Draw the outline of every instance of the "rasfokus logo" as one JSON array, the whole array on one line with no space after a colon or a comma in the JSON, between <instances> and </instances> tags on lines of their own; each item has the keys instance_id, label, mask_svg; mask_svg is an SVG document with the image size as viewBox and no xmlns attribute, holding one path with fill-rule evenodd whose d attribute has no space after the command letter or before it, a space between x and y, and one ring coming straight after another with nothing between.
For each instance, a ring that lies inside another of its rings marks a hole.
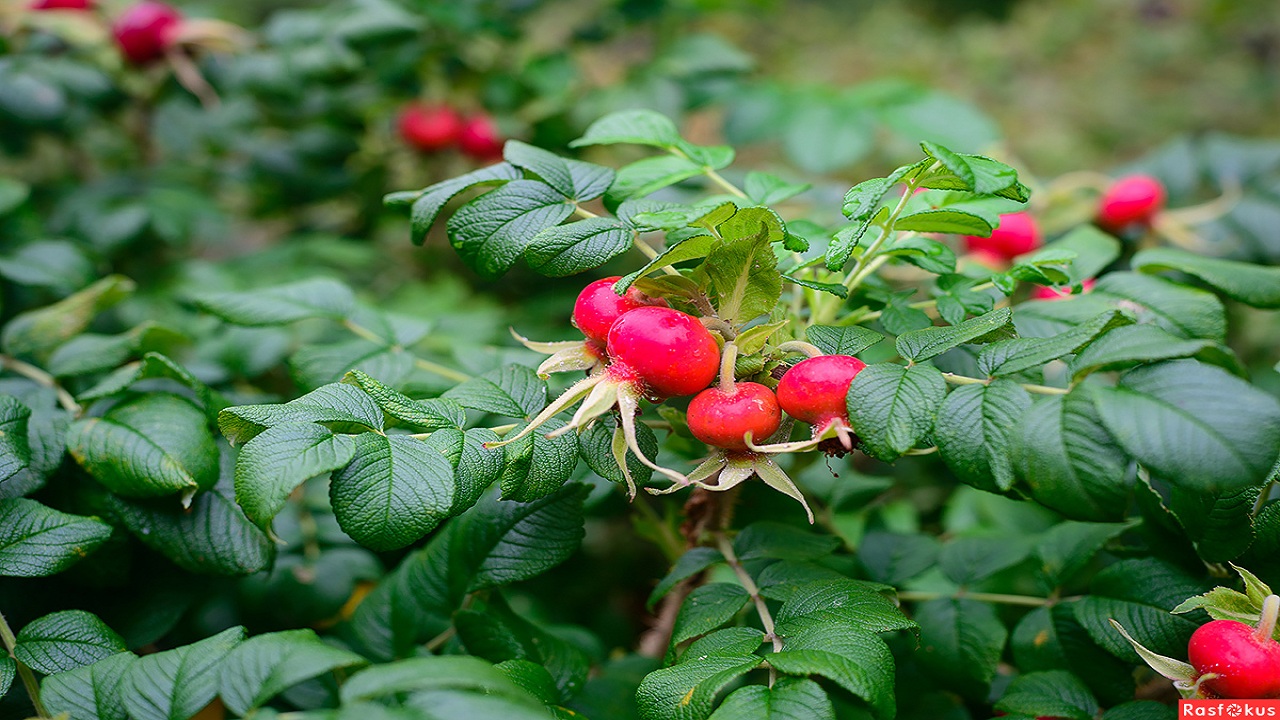
<instances>
[{"instance_id":1,"label":"rasfokus logo","mask_svg":"<svg viewBox=\"0 0 1280 720\"><path fill-rule=\"evenodd\" d=\"M1179 718L1221 718L1225 720L1243 720L1247 718L1280 718L1280 699L1274 700L1219 700L1185 699L1179 701Z\"/></svg>"}]
</instances>

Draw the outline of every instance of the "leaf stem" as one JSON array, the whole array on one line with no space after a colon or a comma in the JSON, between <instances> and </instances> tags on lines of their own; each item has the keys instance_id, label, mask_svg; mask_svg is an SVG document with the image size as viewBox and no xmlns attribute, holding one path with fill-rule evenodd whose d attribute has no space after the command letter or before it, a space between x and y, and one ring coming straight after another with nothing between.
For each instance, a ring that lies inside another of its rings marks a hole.
<instances>
[{"instance_id":1,"label":"leaf stem","mask_svg":"<svg viewBox=\"0 0 1280 720\"><path fill-rule=\"evenodd\" d=\"M460 383L474 379L471 375L419 357L413 356L413 364L418 368L444 378ZM390 348L396 346L374 332L362 326L348 318L342 321L342 325L352 333L368 341Z\"/></svg>"},{"instance_id":2,"label":"leaf stem","mask_svg":"<svg viewBox=\"0 0 1280 720\"><path fill-rule=\"evenodd\" d=\"M0 366L36 382L41 385L51 389L55 392L59 405L74 416L78 416L83 412L83 408L77 403L72 395L60 385L52 375L40 368L7 355L0 355Z\"/></svg>"},{"instance_id":3,"label":"leaf stem","mask_svg":"<svg viewBox=\"0 0 1280 720\"><path fill-rule=\"evenodd\" d=\"M728 181L715 170L709 167L704 167L704 174L713 182L731 194L744 199L748 198L746 193Z\"/></svg>"},{"instance_id":4,"label":"leaf stem","mask_svg":"<svg viewBox=\"0 0 1280 720\"><path fill-rule=\"evenodd\" d=\"M1060 599L1031 596L985 593L971 593L963 591L949 593L925 591L901 591L897 593L899 600L910 602L920 602L939 599L969 599L981 602L1032 607L1044 607L1051 606L1061 601Z\"/></svg>"},{"instance_id":5,"label":"leaf stem","mask_svg":"<svg viewBox=\"0 0 1280 720\"><path fill-rule=\"evenodd\" d=\"M876 258L878 251L893 233L896 220L912 197L917 186L912 179L906 183L905 189L901 197L886 219L879 235L873 243L859 256L845 281L845 286L851 291L859 285L863 279L882 264L884 259L874 267L870 266ZM921 175L927 175L941 165L936 160L931 167Z\"/></svg>"},{"instance_id":6,"label":"leaf stem","mask_svg":"<svg viewBox=\"0 0 1280 720\"><path fill-rule=\"evenodd\" d=\"M723 531L716 531L715 536L716 546L737 577L743 588L747 591L759 617L767 640L771 642L774 652L780 652L783 648L783 642L777 634L773 618L754 581L737 557L732 545ZM776 670L771 665L769 684L770 688L775 684L777 676Z\"/></svg>"},{"instance_id":7,"label":"leaf stem","mask_svg":"<svg viewBox=\"0 0 1280 720\"><path fill-rule=\"evenodd\" d=\"M1065 395L1070 392L1070 388L1062 388L1030 383L1020 383L1021 387L1034 394L1053 395ZM956 385L990 385L991 378L986 379L976 378L944 372L943 376L946 382Z\"/></svg>"},{"instance_id":8,"label":"leaf stem","mask_svg":"<svg viewBox=\"0 0 1280 720\"><path fill-rule=\"evenodd\" d=\"M599 215L583 208L575 204L573 214L584 219L591 219L600 217Z\"/></svg>"},{"instance_id":9,"label":"leaf stem","mask_svg":"<svg viewBox=\"0 0 1280 720\"><path fill-rule=\"evenodd\" d=\"M16 638L2 612L0 612L0 639L3 643L4 649L13 660L38 718L47 718L51 716L40 700L40 688L37 680L32 670L14 656L14 650L16 646Z\"/></svg>"}]
</instances>

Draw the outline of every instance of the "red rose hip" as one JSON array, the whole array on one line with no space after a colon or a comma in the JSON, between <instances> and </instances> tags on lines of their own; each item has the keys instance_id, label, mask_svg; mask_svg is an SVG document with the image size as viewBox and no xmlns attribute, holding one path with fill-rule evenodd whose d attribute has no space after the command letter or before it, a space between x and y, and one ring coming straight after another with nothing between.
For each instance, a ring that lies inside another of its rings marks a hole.
<instances>
[{"instance_id":1,"label":"red rose hip","mask_svg":"<svg viewBox=\"0 0 1280 720\"><path fill-rule=\"evenodd\" d=\"M1260 637L1258 630L1244 623L1231 620L1214 620L1199 627L1192 636L1188 646L1189 662L1199 674L1214 673L1218 676L1201 682L1201 689L1205 694L1227 699L1257 699L1280 698L1280 644L1269 637Z\"/></svg>"},{"instance_id":2,"label":"red rose hip","mask_svg":"<svg viewBox=\"0 0 1280 720\"><path fill-rule=\"evenodd\" d=\"M1157 213L1163 209L1166 201L1166 190L1160 181L1150 175L1131 175L1116 180L1104 193L1100 199L1097 214L1097 221L1100 226L1112 230L1119 230L1134 224L1149 225Z\"/></svg>"},{"instance_id":3,"label":"red rose hip","mask_svg":"<svg viewBox=\"0 0 1280 720\"><path fill-rule=\"evenodd\" d=\"M750 433L754 442L762 442L778 430L782 418L781 409L774 392L764 385L752 382L738 382L728 392L718 387L712 387L704 390L694 397L689 406L687 417L690 430L695 437L711 446L729 450L746 450L745 435Z\"/></svg>"},{"instance_id":4,"label":"red rose hip","mask_svg":"<svg viewBox=\"0 0 1280 720\"><path fill-rule=\"evenodd\" d=\"M573 324L590 340L605 344L609 331L616 320L626 312L648 305L666 304L662 301L653 301L634 288L629 288L625 294L620 296L612 289L621 276L613 276L590 283L580 292L575 303L572 318Z\"/></svg>"},{"instance_id":5,"label":"red rose hip","mask_svg":"<svg viewBox=\"0 0 1280 720\"><path fill-rule=\"evenodd\" d=\"M463 124L461 116L449 106L420 103L412 103L403 108L398 119L398 127L401 138L408 144L416 149L426 152L440 151L454 145L458 140Z\"/></svg>"},{"instance_id":6,"label":"red rose hip","mask_svg":"<svg viewBox=\"0 0 1280 720\"><path fill-rule=\"evenodd\" d=\"M503 150L503 139L493 119L487 114L481 113L467 117L460 128L457 142L463 153L477 160L488 161L501 159Z\"/></svg>"},{"instance_id":7,"label":"red rose hip","mask_svg":"<svg viewBox=\"0 0 1280 720\"><path fill-rule=\"evenodd\" d=\"M182 22L182 15L170 5L154 0L145 0L126 9L113 23L112 30L117 43L126 59L135 64L144 64L161 58L173 44L177 32Z\"/></svg>"},{"instance_id":8,"label":"red rose hip","mask_svg":"<svg viewBox=\"0 0 1280 720\"><path fill-rule=\"evenodd\" d=\"M847 393L854 378L866 365L862 361L850 356L838 355L824 355L806 359L789 369L779 382L777 396L781 408L790 416L815 426L815 434L819 434L836 421L848 424Z\"/></svg>"},{"instance_id":9,"label":"red rose hip","mask_svg":"<svg viewBox=\"0 0 1280 720\"><path fill-rule=\"evenodd\" d=\"M1036 222L1029 213L1020 212L999 215L1000 222L989 237L973 236L964 236L967 249L972 253L984 253L1008 260L1035 250L1042 245L1042 238Z\"/></svg>"},{"instance_id":10,"label":"red rose hip","mask_svg":"<svg viewBox=\"0 0 1280 720\"><path fill-rule=\"evenodd\" d=\"M60 9L71 10L87 10L92 9L93 4L92 0L34 0L29 7L33 10L56 10Z\"/></svg>"},{"instance_id":11,"label":"red rose hip","mask_svg":"<svg viewBox=\"0 0 1280 720\"><path fill-rule=\"evenodd\" d=\"M630 310L619 317L608 332L606 350L612 361L609 371L616 375L633 374L652 397L665 397L691 395L707 387L715 378L719 369L719 346L710 332L694 317L671 308L651 306Z\"/></svg>"}]
</instances>

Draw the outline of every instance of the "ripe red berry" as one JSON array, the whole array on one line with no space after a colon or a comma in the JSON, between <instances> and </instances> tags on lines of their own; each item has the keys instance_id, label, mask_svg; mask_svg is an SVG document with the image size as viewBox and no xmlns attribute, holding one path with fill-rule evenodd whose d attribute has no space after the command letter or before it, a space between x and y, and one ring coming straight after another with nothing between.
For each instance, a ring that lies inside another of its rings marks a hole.
<instances>
[{"instance_id":1,"label":"ripe red berry","mask_svg":"<svg viewBox=\"0 0 1280 720\"><path fill-rule=\"evenodd\" d=\"M475 159L483 161L491 161L501 159L504 141L496 125L491 117L484 113L479 113L465 119L459 131L457 142L463 153Z\"/></svg>"},{"instance_id":2,"label":"ripe red berry","mask_svg":"<svg viewBox=\"0 0 1280 720\"><path fill-rule=\"evenodd\" d=\"M606 350L613 363L609 366L609 374L618 379L633 379L643 385L647 395L655 397L670 397L694 394L710 385L719 371L719 346L710 332L694 316L666 307L651 306L633 309L620 316L608 332Z\"/></svg>"},{"instance_id":3,"label":"ripe red berry","mask_svg":"<svg viewBox=\"0 0 1280 720\"><path fill-rule=\"evenodd\" d=\"M1203 692L1220 698L1237 699L1257 699L1280 698L1280 644L1268 637L1259 637L1256 629L1244 623L1231 620L1214 620L1199 627L1191 637L1188 648L1189 662L1199 674L1216 673L1218 677L1206 680L1200 686Z\"/></svg>"},{"instance_id":4,"label":"ripe red berry","mask_svg":"<svg viewBox=\"0 0 1280 720\"><path fill-rule=\"evenodd\" d=\"M144 0L125 10L113 23L112 30L117 43L126 59L135 64L143 64L161 58L173 44L178 30L182 22L182 16L176 9L165 3L154 0Z\"/></svg>"},{"instance_id":5,"label":"ripe red berry","mask_svg":"<svg viewBox=\"0 0 1280 720\"><path fill-rule=\"evenodd\" d=\"M398 118L398 127L401 138L408 144L416 149L426 152L432 152L446 149L457 142L463 125L462 117L454 110L446 105L437 105L421 103L415 103L404 106Z\"/></svg>"},{"instance_id":6,"label":"ripe red berry","mask_svg":"<svg viewBox=\"0 0 1280 720\"><path fill-rule=\"evenodd\" d=\"M29 7L33 10L53 10L57 9L78 10L88 10L92 9L93 4L92 0L34 0Z\"/></svg>"},{"instance_id":7,"label":"ripe red berry","mask_svg":"<svg viewBox=\"0 0 1280 720\"><path fill-rule=\"evenodd\" d=\"M803 360L788 370L783 376L777 388L777 399L782 409L790 416L814 426L815 434L819 434L836 421L848 425L847 403L846 398L853 379L866 365L860 359L843 355L824 355Z\"/></svg>"},{"instance_id":8,"label":"ripe red berry","mask_svg":"<svg viewBox=\"0 0 1280 720\"><path fill-rule=\"evenodd\" d=\"M711 446L729 450L746 450L745 435L750 432L754 443L762 443L779 428L783 416L775 393L764 385L752 382L739 382L734 385L732 392L727 393L719 387L707 388L694 397L689 406L687 417L690 430L695 437Z\"/></svg>"},{"instance_id":9,"label":"ripe red berry","mask_svg":"<svg viewBox=\"0 0 1280 720\"><path fill-rule=\"evenodd\" d=\"M588 339L602 343L607 342L609 330L613 324L623 313L648 305L665 305L665 300L649 298L634 287L621 296L614 292L613 286L621 276L613 276L590 283L580 292L575 303L572 318L573 323Z\"/></svg>"},{"instance_id":10,"label":"ripe red berry","mask_svg":"<svg viewBox=\"0 0 1280 720\"><path fill-rule=\"evenodd\" d=\"M1035 300L1060 300L1066 298L1071 297L1072 293L1069 287L1058 288L1045 286L1037 286L1032 295ZM1082 292L1087 293L1094 287L1095 283L1094 279L1086 279L1081 282Z\"/></svg>"},{"instance_id":11,"label":"ripe red berry","mask_svg":"<svg viewBox=\"0 0 1280 720\"><path fill-rule=\"evenodd\" d=\"M1133 175L1118 179L1106 190L1100 200L1097 215L1097 221L1100 226L1113 230L1119 230L1134 224L1149 225L1157 213L1164 208L1166 200L1166 191L1162 183L1155 178L1147 175Z\"/></svg>"},{"instance_id":12,"label":"ripe red berry","mask_svg":"<svg viewBox=\"0 0 1280 720\"><path fill-rule=\"evenodd\" d=\"M964 236L967 249L972 253L987 253L1008 260L1032 251L1042 245L1042 238L1035 222L1030 214L1023 212L999 215L1000 222L989 237L971 236Z\"/></svg>"}]
</instances>

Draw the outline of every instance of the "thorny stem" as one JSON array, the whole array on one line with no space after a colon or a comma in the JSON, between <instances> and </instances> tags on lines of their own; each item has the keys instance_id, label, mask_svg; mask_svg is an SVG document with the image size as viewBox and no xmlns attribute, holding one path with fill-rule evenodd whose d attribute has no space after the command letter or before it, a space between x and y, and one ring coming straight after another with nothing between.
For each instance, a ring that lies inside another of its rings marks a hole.
<instances>
[{"instance_id":1,"label":"thorny stem","mask_svg":"<svg viewBox=\"0 0 1280 720\"><path fill-rule=\"evenodd\" d=\"M41 385L51 389L55 392L59 404L67 411L75 416L79 416L83 410L70 393L61 386L51 374L35 366L6 355L0 355L0 366L36 382Z\"/></svg>"},{"instance_id":2,"label":"thorny stem","mask_svg":"<svg viewBox=\"0 0 1280 720\"><path fill-rule=\"evenodd\" d=\"M14 661L17 669L36 714L37 718L46 718L51 717L41 702L39 685L32 670L16 658L13 651L16 645L16 637L1 612L0 614L0 639L3 643L4 649Z\"/></svg>"},{"instance_id":3,"label":"thorny stem","mask_svg":"<svg viewBox=\"0 0 1280 720\"><path fill-rule=\"evenodd\" d=\"M956 385L986 385L990 384L991 380L987 379L976 378L944 372L943 375L946 382ZM1061 388L1043 385L1028 383L1022 383L1021 386L1029 392L1037 394L1052 395L1065 395L1070 392L1070 388Z\"/></svg>"},{"instance_id":4,"label":"thorny stem","mask_svg":"<svg viewBox=\"0 0 1280 720\"><path fill-rule=\"evenodd\" d=\"M414 365L418 368L444 378L457 382L465 382L473 379L471 375L428 360L414 356L413 361ZM364 339L386 347L393 347L393 344L388 342L383 338L370 330L349 319L344 319L341 324L352 333Z\"/></svg>"},{"instance_id":5,"label":"thorny stem","mask_svg":"<svg viewBox=\"0 0 1280 720\"><path fill-rule=\"evenodd\" d=\"M1044 607L1053 606L1063 599L1018 595L983 593L970 593L962 590L954 593L949 593L925 591L899 591L897 594L899 601L920 602L938 599L966 599L997 604L1013 605L1031 607Z\"/></svg>"},{"instance_id":6,"label":"thorny stem","mask_svg":"<svg viewBox=\"0 0 1280 720\"><path fill-rule=\"evenodd\" d=\"M754 581L735 554L732 544L723 531L717 531L715 535L716 545L737 577L743 588L747 591L759 617L767 640L771 642L774 652L781 652L783 648L783 642L777 634L773 618ZM777 678L777 670L770 665L769 676L769 687L773 687Z\"/></svg>"}]
</instances>

